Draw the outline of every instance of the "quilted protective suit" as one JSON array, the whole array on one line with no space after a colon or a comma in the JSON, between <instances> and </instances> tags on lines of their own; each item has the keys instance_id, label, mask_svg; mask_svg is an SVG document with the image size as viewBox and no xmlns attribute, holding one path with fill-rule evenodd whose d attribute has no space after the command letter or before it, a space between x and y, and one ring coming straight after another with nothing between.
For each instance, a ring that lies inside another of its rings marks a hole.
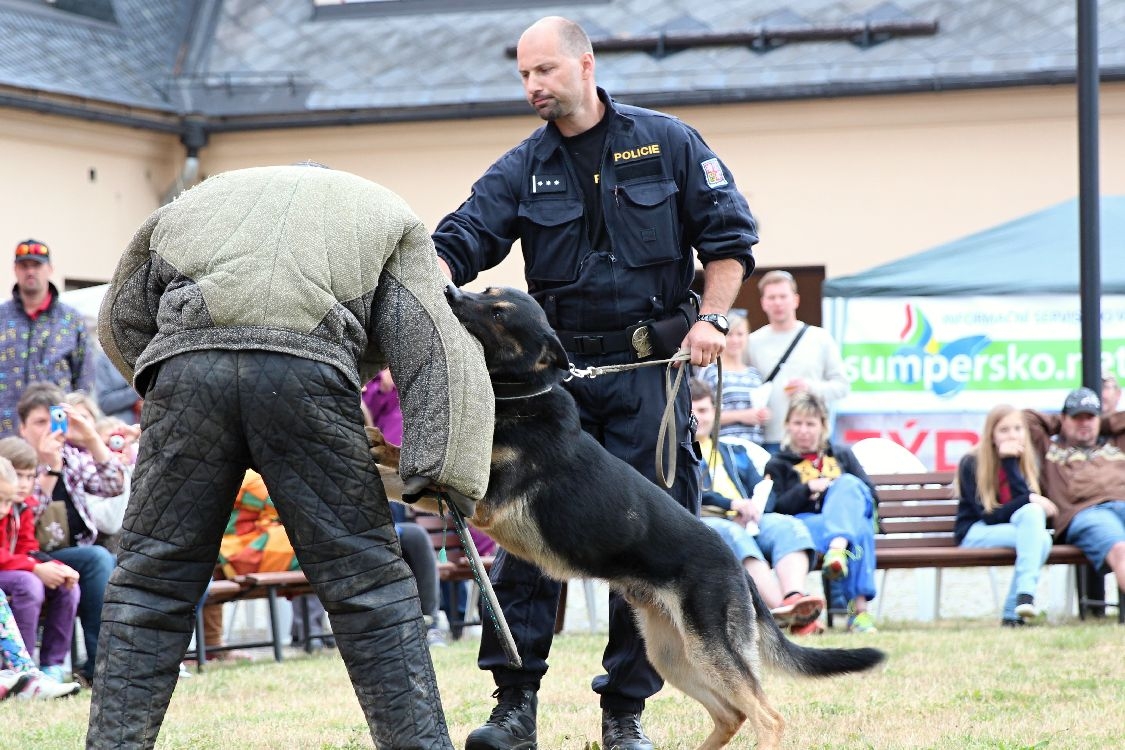
<instances>
[{"instance_id":1,"label":"quilted protective suit","mask_svg":"<svg viewBox=\"0 0 1125 750\"><path fill-rule=\"evenodd\" d=\"M313 166L251 168L216 175L155 212L142 226L123 255L100 313L99 334L108 356L144 397L143 431L117 567L106 592L87 748L152 748L159 731L191 633L193 613L218 559L221 536L247 467L263 475L304 570L330 616L337 643L378 748L451 748L429 655L415 583L401 555L382 484L370 455L359 406L360 386L387 360L401 395L406 423L401 468L402 476L424 476L478 500L486 490L494 402L479 345L456 321L443 298L444 284L427 231L399 196L358 176Z\"/></svg>"}]
</instances>

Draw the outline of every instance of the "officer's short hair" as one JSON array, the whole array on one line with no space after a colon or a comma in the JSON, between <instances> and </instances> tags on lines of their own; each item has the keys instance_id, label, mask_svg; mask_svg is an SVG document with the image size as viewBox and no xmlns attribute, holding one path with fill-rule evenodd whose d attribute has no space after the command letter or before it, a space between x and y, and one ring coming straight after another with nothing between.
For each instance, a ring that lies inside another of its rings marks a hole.
<instances>
[{"instance_id":1,"label":"officer's short hair","mask_svg":"<svg viewBox=\"0 0 1125 750\"><path fill-rule=\"evenodd\" d=\"M588 36L581 26L575 22L566 19L561 25L559 31L559 36L562 48L566 53L576 58L584 54L593 52L592 44Z\"/></svg>"}]
</instances>

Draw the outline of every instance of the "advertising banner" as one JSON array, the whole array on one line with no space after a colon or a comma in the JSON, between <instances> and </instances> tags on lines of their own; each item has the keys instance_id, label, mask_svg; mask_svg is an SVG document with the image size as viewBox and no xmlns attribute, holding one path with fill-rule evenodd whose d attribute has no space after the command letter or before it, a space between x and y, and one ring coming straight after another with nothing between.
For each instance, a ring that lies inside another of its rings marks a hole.
<instances>
[{"instance_id":1,"label":"advertising banner","mask_svg":"<svg viewBox=\"0 0 1125 750\"><path fill-rule=\"evenodd\" d=\"M895 440L916 453L926 465L938 470L955 468L957 460L971 445L988 409L999 403L1057 412L1068 390L1082 384L1079 298L1071 295L1036 296L855 298L825 300L825 323L841 346L846 373L851 383L851 394L835 404L837 416L836 436L850 443L861 437L881 436ZM1102 369L1118 374L1125 373L1125 295L1102 297Z\"/></svg>"}]
</instances>

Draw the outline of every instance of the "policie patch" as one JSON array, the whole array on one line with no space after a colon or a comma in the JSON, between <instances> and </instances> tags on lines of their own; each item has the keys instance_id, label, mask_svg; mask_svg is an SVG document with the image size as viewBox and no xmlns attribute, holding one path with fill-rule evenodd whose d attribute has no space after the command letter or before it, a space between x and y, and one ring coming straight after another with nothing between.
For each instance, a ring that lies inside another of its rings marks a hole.
<instances>
[{"instance_id":1,"label":"policie patch","mask_svg":"<svg viewBox=\"0 0 1125 750\"><path fill-rule=\"evenodd\" d=\"M701 163L707 186L713 188L725 186L728 184L720 160L716 157L707 160Z\"/></svg>"}]
</instances>

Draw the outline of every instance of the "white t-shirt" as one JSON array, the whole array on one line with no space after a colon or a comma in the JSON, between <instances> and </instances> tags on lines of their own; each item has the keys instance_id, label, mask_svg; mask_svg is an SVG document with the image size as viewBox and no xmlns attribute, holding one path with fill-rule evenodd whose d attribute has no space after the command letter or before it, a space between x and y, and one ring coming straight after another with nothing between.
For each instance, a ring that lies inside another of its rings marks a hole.
<instances>
[{"instance_id":1,"label":"white t-shirt","mask_svg":"<svg viewBox=\"0 0 1125 750\"><path fill-rule=\"evenodd\" d=\"M789 397L784 387L789 380L801 377L808 382L812 393L820 397L829 405L848 393L850 386L845 374L839 346L825 330L816 326L810 325L773 380L774 385L768 405L773 415L764 430L764 442L773 443L780 442L784 435L784 423ZM767 378L804 324L800 324L790 331L777 332L768 325L753 331L748 338L748 362Z\"/></svg>"}]
</instances>

